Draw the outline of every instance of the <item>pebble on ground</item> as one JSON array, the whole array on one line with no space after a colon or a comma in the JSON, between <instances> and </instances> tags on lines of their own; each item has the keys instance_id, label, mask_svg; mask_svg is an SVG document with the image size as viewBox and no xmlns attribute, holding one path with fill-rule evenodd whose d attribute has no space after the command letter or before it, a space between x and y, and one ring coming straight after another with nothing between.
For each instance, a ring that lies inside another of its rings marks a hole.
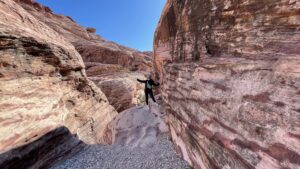
<instances>
[{"instance_id":1,"label":"pebble on ground","mask_svg":"<svg viewBox=\"0 0 300 169\"><path fill-rule=\"evenodd\" d=\"M165 136L161 136L153 145L145 148L137 147L133 148L128 146L114 145L88 145L85 149L69 159L58 164L51 169L190 169L189 165L177 155L170 140Z\"/></svg>"}]
</instances>

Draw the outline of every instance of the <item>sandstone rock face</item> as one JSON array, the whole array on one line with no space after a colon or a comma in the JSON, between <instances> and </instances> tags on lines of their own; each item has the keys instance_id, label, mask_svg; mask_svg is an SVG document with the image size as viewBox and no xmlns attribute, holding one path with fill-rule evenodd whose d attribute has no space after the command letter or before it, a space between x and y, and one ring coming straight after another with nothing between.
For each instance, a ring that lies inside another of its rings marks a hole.
<instances>
[{"instance_id":1,"label":"sandstone rock face","mask_svg":"<svg viewBox=\"0 0 300 169\"><path fill-rule=\"evenodd\" d=\"M108 127L108 131L110 131L113 145L114 144L133 147L149 147L153 146L156 142L158 136L164 134L168 132L168 128L165 122L165 114L162 108L162 101L160 96L156 96L157 104L152 101L149 101L150 110L148 106L139 106L128 109L120 113L115 117L113 121L109 123Z\"/></svg>"},{"instance_id":2,"label":"sandstone rock face","mask_svg":"<svg viewBox=\"0 0 300 169\"><path fill-rule=\"evenodd\" d=\"M143 74L136 72L127 73L125 72L117 72L110 75L100 75L96 77L90 77L91 81L92 79L108 97L109 103L114 106L117 111L120 112L134 106L140 105L145 103L144 89L144 85L140 83L137 82L137 78L141 79L145 79L146 78Z\"/></svg>"},{"instance_id":3,"label":"sandstone rock face","mask_svg":"<svg viewBox=\"0 0 300 169\"><path fill-rule=\"evenodd\" d=\"M50 10L44 10L48 8L41 5L31 0L15 0L25 9L31 14L50 27L60 34L72 43L80 54L85 62L94 62L108 64L115 64L123 66L131 70L135 70L148 71L152 70L152 52L140 52L136 50L125 47L110 41L105 40L100 36L95 34L96 29L91 27L85 28L79 25L70 17L61 15L55 14ZM36 7L37 5L41 7Z\"/></svg>"},{"instance_id":4,"label":"sandstone rock face","mask_svg":"<svg viewBox=\"0 0 300 169\"><path fill-rule=\"evenodd\" d=\"M136 78L142 79L146 79L146 76L151 73L150 69L144 70L142 69L146 67L141 64L136 64L140 66L135 67L137 68L131 69L130 67L118 64L104 64L100 62L100 58L99 61L85 62L87 69L87 74L90 80L92 80L104 93L107 97L111 105L119 112L120 112L134 106L139 105L144 103L144 85L137 82Z\"/></svg>"},{"instance_id":5,"label":"sandstone rock face","mask_svg":"<svg viewBox=\"0 0 300 169\"><path fill-rule=\"evenodd\" d=\"M119 112L134 106L138 105L143 104L145 99L144 92L144 85L137 82L137 78L142 79L146 79L145 75L148 72L136 71L131 71L119 65L113 64L105 64L94 62L86 62L87 68L87 74L92 81L104 92L108 99L110 104L114 106L115 109Z\"/></svg>"},{"instance_id":6,"label":"sandstone rock face","mask_svg":"<svg viewBox=\"0 0 300 169\"><path fill-rule=\"evenodd\" d=\"M32 143L46 134L62 126L67 127L70 133L75 135L84 142L90 144L106 142L104 135L107 125L116 114L115 109L109 104L105 95L91 81L87 79L82 58L71 43L67 39L51 28L38 18L33 15L13 0L0 0L0 97L0 153L9 152L12 149ZM20 156L18 153L13 153L17 158L27 160L29 152L22 152ZM34 9L52 12L46 8L34 5ZM52 151L60 156L60 150ZM31 1L22 1L31 4ZM1 156L1 162L5 161Z\"/></svg>"},{"instance_id":7,"label":"sandstone rock face","mask_svg":"<svg viewBox=\"0 0 300 169\"><path fill-rule=\"evenodd\" d=\"M19 4L30 13L48 26L53 29L72 43L81 55L87 67L87 74L90 79L98 79L99 75L102 78L106 76L111 78L109 83L114 82L116 91L126 97L122 97L118 104L114 102L119 99L116 95L114 91L110 92L108 90L104 83L99 83L95 81L100 88L103 89L104 94L107 96L109 101L119 112L136 104L137 98L130 96L133 95L140 95L133 90L128 91L123 89L129 88L121 84L123 84L130 80L132 84L137 82L132 80L138 72L141 76L149 74L152 70L152 52L142 52L119 45L113 42L107 41L95 34L96 30L93 28L84 28L76 23L69 17L52 13L51 10L44 10L47 8L40 5L37 8L37 3L30 0L19 0ZM120 75L125 82L119 83ZM122 75L127 72L126 78ZM140 85L133 85L138 87Z\"/></svg>"},{"instance_id":8,"label":"sandstone rock face","mask_svg":"<svg viewBox=\"0 0 300 169\"><path fill-rule=\"evenodd\" d=\"M233 169L254 168L260 169L273 168L299 168L300 150L300 63L299 47L300 43L300 2L293 0L277 0L273 1L245 0L240 1L226 0L168 0L164 10L155 35L154 51L156 74L160 79L162 84L161 88L169 125L174 143L185 159L196 168L229 168Z\"/></svg>"}]
</instances>

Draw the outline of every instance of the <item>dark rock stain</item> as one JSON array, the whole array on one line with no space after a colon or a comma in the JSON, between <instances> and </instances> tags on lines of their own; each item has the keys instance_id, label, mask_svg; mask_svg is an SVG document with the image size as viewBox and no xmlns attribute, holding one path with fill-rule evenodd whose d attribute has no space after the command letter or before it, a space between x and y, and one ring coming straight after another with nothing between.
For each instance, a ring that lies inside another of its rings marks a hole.
<instances>
[{"instance_id":1,"label":"dark rock stain","mask_svg":"<svg viewBox=\"0 0 300 169\"><path fill-rule=\"evenodd\" d=\"M243 99L250 100L257 102L266 103L270 101L270 97L269 99L270 93L268 92L265 92L261 93L257 95L245 95L244 94Z\"/></svg>"}]
</instances>

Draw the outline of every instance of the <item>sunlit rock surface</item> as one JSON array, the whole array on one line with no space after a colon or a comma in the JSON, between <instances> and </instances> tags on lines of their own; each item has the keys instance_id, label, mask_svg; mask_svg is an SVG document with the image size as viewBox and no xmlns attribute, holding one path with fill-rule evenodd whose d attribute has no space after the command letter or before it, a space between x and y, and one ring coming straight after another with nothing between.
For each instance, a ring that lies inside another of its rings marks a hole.
<instances>
[{"instance_id":1,"label":"sunlit rock surface","mask_svg":"<svg viewBox=\"0 0 300 169\"><path fill-rule=\"evenodd\" d=\"M173 140L184 158L197 169L226 168L236 169L251 168L263 169L282 168L290 168L295 169L300 167L300 65L300 12L300 2L295 0L243 0L239 1L227 0L168 0L163 12L155 34L154 51L156 74L162 83L162 91L163 99Z\"/></svg>"},{"instance_id":2,"label":"sunlit rock surface","mask_svg":"<svg viewBox=\"0 0 300 169\"><path fill-rule=\"evenodd\" d=\"M149 101L149 106L143 105L131 108L124 111L118 114L108 126L108 131L111 135L111 139L112 144L127 146L134 148L135 147L151 147L158 142L157 141L158 136L162 135L167 133L168 128L165 122L165 114L162 107L162 101L160 96L156 96L157 104L152 101Z\"/></svg>"},{"instance_id":3,"label":"sunlit rock surface","mask_svg":"<svg viewBox=\"0 0 300 169\"><path fill-rule=\"evenodd\" d=\"M28 145L49 133L46 140L55 140L47 146L58 144L56 137L63 139L64 132L69 135L82 141L87 144L102 143L106 143L107 139L104 134L106 130L107 123L110 122L117 112L108 102L106 96L91 81L87 79L84 68L84 64L80 55L69 41L38 18L30 13L16 2L11 0L1 0L0 5L0 117L0 166L13 162L17 158L20 162L34 160L38 160L35 156L30 156L31 150L36 146L32 146L27 152L23 149L17 150L10 156L4 156L15 148L19 148ZM66 141L65 146L61 146L57 149L53 146L51 152L51 157L60 157L62 152L72 149ZM55 134L51 135L51 132L63 126L67 127L59 134ZM34 8L43 10L50 12L48 8L43 8L34 2ZM46 149L39 149L41 156L48 151L49 147L43 147ZM47 162L48 158L39 160L41 166ZM43 144L43 141L35 143L39 146ZM30 1L22 1L24 2L33 3Z\"/></svg>"},{"instance_id":4,"label":"sunlit rock surface","mask_svg":"<svg viewBox=\"0 0 300 169\"><path fill-rule=\"evenodd\" d=\"M127 78L122 77L125 81L129 81L135 77L135 74L139 73L139 76L148 75L152 70L152 52L141 52L115 43L104 39L98 35L96 35L96 29L91 27L85 28L79 25L75 22L70 17L56 14L53 13L50 9L30 0L18 0L19 4L30 13L51 28L70 41L81 55L87 67L87 74L92 80L99 76L103 77L106 76L112 78L118 78L116 79L110 79L110 81L118 81L119 80L120 71L127 74ZM128 96L128 91L122 89L122 83L127 83L125 82L120 83L113 87L122 95L127 95L126 99L123 97L116 105L115 101L111 102L112 100L116 100L119 98L112 92L107 92L107 90L103 90L104 94L108 97L109 102L120 112L125 109L136 105L136 98L129 96L138 94L133 91L131 91ZM97 83L100 88L105 88L101 84ZM111 74L115 74L112 77Z\"/></svg>"}]
</instances>

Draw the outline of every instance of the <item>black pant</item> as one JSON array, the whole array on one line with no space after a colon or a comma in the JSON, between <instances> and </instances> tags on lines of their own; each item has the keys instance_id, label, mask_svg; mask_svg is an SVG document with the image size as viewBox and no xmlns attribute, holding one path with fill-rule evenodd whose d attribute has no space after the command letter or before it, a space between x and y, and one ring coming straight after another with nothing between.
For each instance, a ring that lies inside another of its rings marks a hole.
<instances>
[{"instance_id":1,"label":"black pant","mask_svg":"<svg viewBox=\"0 0 300 169\"><path fill-rule=\"evenodd\" d=\"M156 102L155 98L153 94L153 91L150 89L146 89L145 91L146 103L148 106L148 95L150 95L150 96L154 102Z\"/></svg>"}]
</instances>

